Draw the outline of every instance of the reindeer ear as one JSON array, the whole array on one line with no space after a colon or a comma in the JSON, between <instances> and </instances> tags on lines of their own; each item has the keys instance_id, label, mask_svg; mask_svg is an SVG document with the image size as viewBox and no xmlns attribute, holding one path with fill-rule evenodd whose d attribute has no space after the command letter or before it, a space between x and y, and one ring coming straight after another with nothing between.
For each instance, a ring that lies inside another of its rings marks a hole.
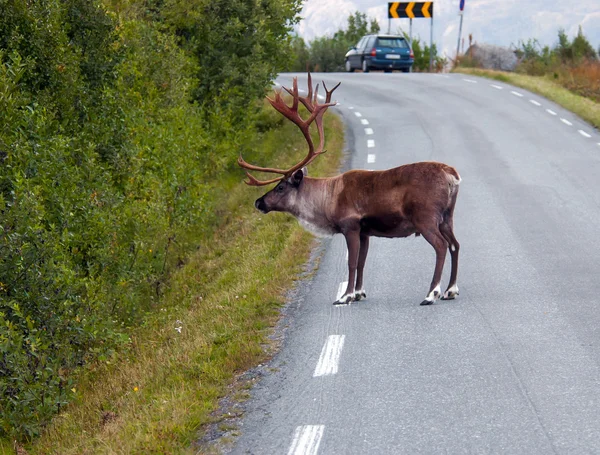
<instances>
[{"instance_id":1,"label":"reindeer ear","mask_svg":"<svg viewBox=\"0 0 600 455\"><path fill-rule=\"evenodd\" d=\"M304 169L297 170L292 176L292 183L297 186L297 184L298 186L304 177L306 170L306 168L302 168Z\"/></svg>"}]
</instances>

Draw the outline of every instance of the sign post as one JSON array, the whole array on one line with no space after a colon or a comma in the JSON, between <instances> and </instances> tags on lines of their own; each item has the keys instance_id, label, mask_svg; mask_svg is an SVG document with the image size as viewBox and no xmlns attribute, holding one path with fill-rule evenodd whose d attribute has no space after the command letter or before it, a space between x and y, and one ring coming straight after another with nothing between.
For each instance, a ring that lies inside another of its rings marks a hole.
<instances>
[{"instance_id":1,"label":"sign post","mask_svg":"<svg viewBox=\"0 0 600 455\"><path fill-rule=\"evenodd\" d=\"M458 38L457 47L456 58L457 63L458 61L459 53L462 30L464 12L465 0L460 0L459 8L460 22Z\"/></svg>"},{"instance_id":2,"label":"sign post","mask_svg":"<svg viewBox=\"0 0 600 455\"><path fill-rule=\"evenodd\" d=\"M412 50L412 18L431 18L430 50L430 55L429 70L432 71L433 51L433 2L390 2L388 5L388 31L390 27L391 18L409 18L410 20L409 39L411 48Z\"/></svg>"}]
</instances>

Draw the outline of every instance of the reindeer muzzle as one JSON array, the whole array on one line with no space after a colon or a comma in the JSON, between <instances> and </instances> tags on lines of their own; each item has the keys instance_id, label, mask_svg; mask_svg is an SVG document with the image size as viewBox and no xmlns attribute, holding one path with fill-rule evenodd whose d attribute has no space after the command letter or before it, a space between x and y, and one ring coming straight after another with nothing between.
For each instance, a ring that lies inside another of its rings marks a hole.
<instances>
[{"instance_id":1,"label":"reindeer muzzle","mask_svg":"<svg viewBox=\"0 0 600 455\"><path fill-rule=\"evenodd\" d=\"M255 201L255 207L261 212L265 214L269 212L269 211L263 197L261 197Z\"/></svg>"}]
</instances>

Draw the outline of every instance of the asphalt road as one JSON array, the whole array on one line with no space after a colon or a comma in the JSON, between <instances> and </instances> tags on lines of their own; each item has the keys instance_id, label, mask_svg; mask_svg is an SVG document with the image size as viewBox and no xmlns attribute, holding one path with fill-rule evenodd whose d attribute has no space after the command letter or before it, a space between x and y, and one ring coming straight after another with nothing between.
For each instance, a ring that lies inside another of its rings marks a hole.
<instances>
[{"instance_id":1,"label":"asphalt road","mask_svg":"<svg viewBox=\"0 0 600 455\"><path fill-rule=\"evenodd\" d=\"M455 233L461 245L458 299L426 307L418 306L427 292L434 266L434 250L421 238L372 240L365 273L368 300L343 307L332 306L341 282L347 279L345 244L341 235L326 241L318 271L289 305L285 343L252 393L239 427L241 435L231 452L237 454L483 454L600 454L600 305L597 288L600 265L600 134L576 116L541 97L502 83L461 75L359 73L314 75L315 82L324 78L329 87L342 80L334 98L348 127L349 168L382 169L416 161L435 160L455 166L463 177L455 214ZM292 75L284 74L276 82L290 87ZM448 256L441 288L447 284L450 266ZM299 74L300 88L305 88L306 75Z\"/></svg>"}]
</instances>

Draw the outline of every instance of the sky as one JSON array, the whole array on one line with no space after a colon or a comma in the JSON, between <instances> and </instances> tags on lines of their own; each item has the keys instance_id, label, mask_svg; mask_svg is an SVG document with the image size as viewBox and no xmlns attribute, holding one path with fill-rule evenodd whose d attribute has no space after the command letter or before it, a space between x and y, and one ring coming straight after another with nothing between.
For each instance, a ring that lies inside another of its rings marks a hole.
<instances>
[{"instance_id":1,"label":"sky","mask_svg":"<svg viewBox=\"0 0 600 455\"><path fill-rule=\"evenodd\" d=\"M518 46L519 42L535 38L543 45L555 45L558 41L558 30L562 27L571 39L575 36L581 24L585 36L597 51L600 46L600 0L465 0L465 8L462 33L466 48L468 44L468 35L472 33L474 42L506 46ZM383 32L387 32L389 25L391 33L397 33L399 29L409 31L409 19L392 19L390 23L387 19L388 3L380 0L305 0L302 13L302 19L295 29L307 42L321 36L332 36L334 32L346 26L348 16L359 11L378 21ZM436 0L434 4L433 39L443 55L454 58L456 51L460 18L458 14L460 0ZM413 35L428 43L430 38L430 19L413 19Z\"/></svg>"}]
</instances>

